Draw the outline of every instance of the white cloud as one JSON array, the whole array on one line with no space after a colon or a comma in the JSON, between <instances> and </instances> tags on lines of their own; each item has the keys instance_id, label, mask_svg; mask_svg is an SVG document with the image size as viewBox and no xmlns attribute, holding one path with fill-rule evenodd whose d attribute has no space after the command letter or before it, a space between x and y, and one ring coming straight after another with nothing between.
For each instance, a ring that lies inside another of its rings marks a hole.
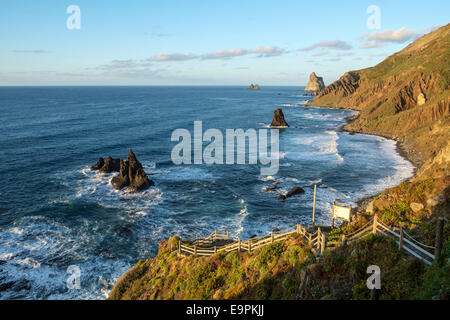
<instances>
[{"instance_id":1,"label":"white cloud","mask_svg":"<svg viewBox=\"0 0 450 320\"><path fill-rule=\"evenodd\" d=\"M190 53L185 54L181 54L177 53L175 54L164 54L157 56L149 58L148 61L155 61L159 62L164 61L181 61L192 60L198 58L197 56Z\"/></svg>"},{"instance_id":2,"label":"white cloud","mask_svg":"<svg viewBox=\"0 0 450 320\"><path fill-rule=\"evenodd\" d=\"M316 43L308 47L302 48L298 50L303 51L311 51L317 48L325 48L337 50L348 50L352 49L352 47L349 43L339 40L334 40L330 41L324 41Z\"/></svg>"},{"instance_id":3,"label":"white cloud","mask_svg":"<svg viewBox=\"0 0 450 320\"><path fill-rule=\"evenodd\" d=\"M40 49L38 50L15 50L12 52L17 53L26 53L39 54L48 53L44 50L40 50Z\"/></svg>"},{"instance_id":4,"label":"white cloud","mask_svg":"<svg viewBox=\"0 0 450 320\"><path fill-rule=\"evenodd\" d=\"M388 43L403 43L408 41L417 39L421 35L413 30L407 29L405 26L397 30L387 30L379 32L373 32L369 34L364 34L360 36L360 40L365 40L366 42L361 45L361 48L378 48L383 46Z\"/></svg>"},{"instance_id":5,"label":"white cloud","mask_svg":"<svg viewBox=\"0 0 450 320\"><path fill-rule=\"evenodd\" d=\"M199 55L195 55L191 53L183 54L178 53L174 54L164 54L157 56L149 58L148 61L159 62L180 61L184 61L198 59L203 60L226 59L230 59L236 57L249 55L256 54L260 57L270 57L279 56L287 52L285 50L276 46L268 46L266 47L257 47L253 49L242 49L242 48L218 51L211 53L207 53Z\"/></svg>"},{"instance_id":6,"label":"white cloud","mask_svg":"<svg viewBox=\"0 0 450 320\"><path fill-rule=\"evenodd\" d=\"M312 55L317 57L319 56L322 56L330 54L329 53L329 51L324 51L320 52Z\"/></svg>"}]
</instances>

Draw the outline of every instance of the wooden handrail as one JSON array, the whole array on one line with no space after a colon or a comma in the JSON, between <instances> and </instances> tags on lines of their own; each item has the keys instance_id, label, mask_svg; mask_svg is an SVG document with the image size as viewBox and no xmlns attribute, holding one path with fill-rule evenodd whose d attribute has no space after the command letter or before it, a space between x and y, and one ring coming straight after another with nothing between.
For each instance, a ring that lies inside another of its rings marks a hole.
<instances>
[{"instance_id":1,"label":"wooden handrail","mask_svg":"<svg viewBox=\"0 0 450 320\"><path fill-rule=\"evenodd\" d=\"M198 247L199 244L210 244L219 239L229 240L229 231L225 234L220 234L214 229L214 233L204 238L197 238L193 246L179 242L177 248L178 254L186 253L201 256L209 256L221 252L231 252L235 251L242 252L251 252L257 249L273 243L284 240L293 234L298 234L303 236L308 242L312 250L316 254L323 254L326 248L335 248L360 239L366 236L370 233L375 234L379 233L385 236L391 236L395 237L400 249L422 260L427 264L431 264L429 259L433 260L435 256L418 245L427 246L414 239L410 236L404 237L405 232L400 228L398 234L396 230L385 225L376 216L359 229L349 234L344 235L342 240L338 241L327 241L327 235L319 228L314 232L309 232L307 228L297 224L293 230L278 234L272 232L267 235L260 238L243 241L239 240L222 246L215 246L211 248Z\"/></svg>"}]
</instances>

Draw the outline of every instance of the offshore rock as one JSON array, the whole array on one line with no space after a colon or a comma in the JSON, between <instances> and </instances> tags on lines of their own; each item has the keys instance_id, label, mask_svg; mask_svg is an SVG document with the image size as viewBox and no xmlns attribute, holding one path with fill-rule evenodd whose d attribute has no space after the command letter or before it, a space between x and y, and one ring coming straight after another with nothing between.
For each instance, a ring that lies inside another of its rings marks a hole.
<instances>
[{"instance_id":1,"label":"offshore rock","mask_svg":"<svg viewBox=\"0 0 450 320\"><path fill-rule=\"evenodd\" d=\"M274 111L274 116L272 122L270 126L273 127L289 127L289 126L284 117L284 115L282 111L283 110L279 108Z\"/></svg>"}]
</instances>

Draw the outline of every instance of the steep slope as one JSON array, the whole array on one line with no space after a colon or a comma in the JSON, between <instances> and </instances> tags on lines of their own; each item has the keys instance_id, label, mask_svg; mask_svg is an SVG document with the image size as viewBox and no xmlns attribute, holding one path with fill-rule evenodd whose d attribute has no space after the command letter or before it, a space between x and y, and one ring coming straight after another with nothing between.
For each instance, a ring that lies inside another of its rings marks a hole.
<instances>
[{"instance_id":1,"label":"steep slope","mask_svg":"<svg viewBox=\"0 0 450 320\"><path fill-rule=\"evenodd\" d=\"M450 23L435 31L423 36L399 52L392 55L374 67L345 73L341 78L324 89L308 104L316 106L351 108L361 112L350 120L350 123L344 126L344 130L381 135L396 139L407 153L409 159L419 167L416 176L412 179L411 184L431 178L434 185L426 197L441 194L440 202L445 202L448 209L448 192L450 169Z\"/></svg>"}]
</instances>

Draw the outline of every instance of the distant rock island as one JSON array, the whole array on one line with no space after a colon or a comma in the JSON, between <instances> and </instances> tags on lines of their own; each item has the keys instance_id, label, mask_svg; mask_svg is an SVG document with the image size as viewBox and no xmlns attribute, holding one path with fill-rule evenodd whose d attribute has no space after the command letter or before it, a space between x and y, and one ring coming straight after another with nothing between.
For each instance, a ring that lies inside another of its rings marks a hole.
<instances>
[{"instance_id":1,"label":"distant rock island","mask_svg":"<svg viewBox=\"0 0 450 320\"><path fill-rule=\"evenodd\" d=\"M252 84L246 89L253 90L260 90L260 88L258 84Z\"/></svg>"},{"instance_id":2,"label":"distant rock island","mask_svg":"<svg viewBox=\"0 0 450 320\"><path fill-rule=\"evenodd\" d=\"M314 92L319 92L325 88L325 85L322 77L318 77L314 71L310 76L309 82L308 83L305 89L305 91Z\"/></svg>"},{"instance_id":3,"label":"distant rock island","mask_svg":"<svg viewBox=\"0 0 450 320\"><path fill-rule=\"evenodd\" d=\"M274 116L272 122L270 126L273 127L289 127L289 126L284 117L284 115L281 108L279 108L274 111Z\"/></svg>"},{"instance_id":4,"label":"distant rock island","mask_svg":"<svg viewBox=\"0 0 450 320\"><path fill-rule=\"evenodd\" d=\"M120 190L127 186L131 192L142 191L154 185L154 182L148 178L142 166L131 149L130 148L126 161L119 159L113 159L112 157L108 157L106 161L100 157L97 162L90 169L94 171L98 170L101 173L119 172L118 176L114 177L111 181L115 189Z\"/></svg>"}]
</instances>

